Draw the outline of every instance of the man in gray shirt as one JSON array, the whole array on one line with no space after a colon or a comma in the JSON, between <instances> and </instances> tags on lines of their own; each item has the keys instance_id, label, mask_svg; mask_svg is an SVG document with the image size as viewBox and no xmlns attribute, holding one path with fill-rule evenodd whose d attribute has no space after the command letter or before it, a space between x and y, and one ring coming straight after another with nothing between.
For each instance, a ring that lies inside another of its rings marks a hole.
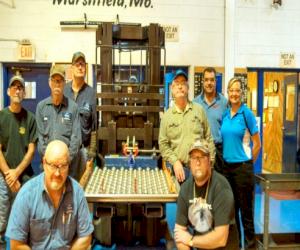
<instances>
[{"instance_id":1,"label":"man in gray shirt","mask_svg":"<svg viewBox=\"0 0 300 250\"><path fill-rule=\"evenodd\" d=\"M95 90L85 82L86 70L86 60L85 55L81 52L77 52L73 54L72 61L71 72L72 70L72 81L66 84L64 91L65 96L73 100L78 105L82 139L82 144L79 153L78 163L79 167L79 178L81 177L84 171L84 167L87 170L92 169L94 160L96 155L97 143L96 133L97 127L96 100L97 100Z\"/></svg>"},{"instance_id":2,"label":"man in gray shirt","mask_svg":"<svg viewBox=\"0 0 300 250\"><path fill-rule=\"evenodd\" d=\"M38 103L36 111L36 119L38 130L38 150L42 158L44 156L46 147L51 140L60 140L66 143L70 151L71 164L70 175L78 180L78 173L77 164L78 152L81 145L81 131L77 104L63 95L63 91L65 84L65 71L63 67L59 65L53 65L50 71L49 85L51 90L51 96Z\"/></svg>"}]
</instances>

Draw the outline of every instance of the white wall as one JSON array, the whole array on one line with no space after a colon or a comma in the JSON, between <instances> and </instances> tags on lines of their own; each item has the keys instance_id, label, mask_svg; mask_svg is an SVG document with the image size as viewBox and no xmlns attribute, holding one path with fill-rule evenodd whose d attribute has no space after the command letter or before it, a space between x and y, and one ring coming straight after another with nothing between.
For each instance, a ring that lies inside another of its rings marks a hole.
<instances>
[{"instance_id":1,"label":"white wall","mask_svg":"<svg viewBox=\"0 0 300 250\"><path fill-rule=\"evenodd\" d=\"M224 0L152 0L153 8L129 8L95 6L91 7L81 5L86 0L78 0L80 4L77 6L52 5L54 0L15 0L16 9L10 8L1 3L3 0L0 3L0 38L11 39L20 39L29 38L36 46L36 62L45 62L58 61L65 62L69 61L71 56L74 51L81 50L86 53L87 58L91 62L95 62L95 32L93 29L89 30L75 31L70 30L66 31L61 29L59 22L63 20L82 20L85 12L89 20L108 21L114 21L118 13L121 22L130 22L141 23L146 25L152 22L155 23L179 25L180 33L180 41L175 43L169 43L166 45L167 49L167 63L175 65L200 65L204 64L215 65L222 65L224 53L223 41L224 33ZM16 61L16 42L0 42L0 61ZM128 3L131 0L123 0ZM70 3L75 0L68 0Z\"/></svg>"},{"instance_id":2,"label":"white wall","mask_svg":"<svg viewBox=\"0 0 300 250\"><path fill-rule=\"evenodd\" d=\"M238 0L236 4L236 23L235 21L236 34L235 32L236 40L235 63L237 67L279 67L280 52L291 52L296 54L296 67L300 68L300 0L282 0L282 6L277 9L271 7L272 0Z\"/></svg>"},{"instance_id":3,"label":"white wall","mask_svg":"<svg viewBox=\"0 0 300 250\"><path fill-rule=\"evenodd\" d=\"M137 7L129 7L130 0L115 0L117 2L125 1L127 8L121 7L103 7L102 4L113 0L100 0L101 6L83 6L83 2L87 0L0 0L0 39L30 39L36 47L36 62L69 62L74 51L82 50L90 63L95 63L95 29L79 30L61 29L59 22L63 20L83 20L83 13L87 14L88 20L109 21L114 21L118 13L121 22L136 22L146 25L152 22L163 24L179 25L179 42L166 43L167 55L167 64L172 65L211 66L224 66L224 30L225 0L151 0L153 8ZM282 0L283 5L277 9L271 7L272 0L235 0L234 23L235 48L234 53L234 67L258 66L263 67L279 67L279 52L295 52L297 67L299 67L300 37L300 0ZM0 41L0 62L17 61L16 53L17 43L13 41ZM78 5L52 5L56 1L78 2ZM15 8L8 7L14 2Z\"/></svg>"}]
</instances>

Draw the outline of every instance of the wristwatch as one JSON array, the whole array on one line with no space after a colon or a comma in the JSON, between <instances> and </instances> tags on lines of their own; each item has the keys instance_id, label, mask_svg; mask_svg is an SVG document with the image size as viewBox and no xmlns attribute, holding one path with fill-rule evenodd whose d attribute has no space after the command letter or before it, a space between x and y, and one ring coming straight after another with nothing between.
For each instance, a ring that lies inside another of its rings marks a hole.
<instances>
[{"instance_id":1,"label":"wristwatch","mask_svg":"<svg viewBox=\"0 0 300 250\"><path fill-rule=\"evenodd\" d=\"M194 237L193 235L189 241L188 245L191 247L193 247L193 237Z\"/></svg>"}]
</instances>

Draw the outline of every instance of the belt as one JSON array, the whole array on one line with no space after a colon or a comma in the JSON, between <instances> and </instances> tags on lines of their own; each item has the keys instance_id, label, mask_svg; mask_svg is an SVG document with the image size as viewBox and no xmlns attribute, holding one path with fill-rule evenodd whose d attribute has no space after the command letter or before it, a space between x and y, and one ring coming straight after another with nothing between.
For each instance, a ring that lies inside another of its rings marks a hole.
<instances>
[{"instance_id":1,"label":"belt","mask_svg":"<svg viewBox=\"0 0 300 250\"><path fill-rule=\"evenodd\" d=\"M225 164L233 167L237 167L241 165L249 164L253 164L253 160L247 160L249 161L238 162L230 163L225 161Z\"/></svg>"},{"instance_id":2,"label":"belt","mask_svg":"<svg viewBox=\"0 0 300 250\"><path fill-rule=\"evenodd\" d=\"M220 151L223 147L223 144L221 143L215 143L215 148L219 149Z\"/></svg>"}]
</instances>

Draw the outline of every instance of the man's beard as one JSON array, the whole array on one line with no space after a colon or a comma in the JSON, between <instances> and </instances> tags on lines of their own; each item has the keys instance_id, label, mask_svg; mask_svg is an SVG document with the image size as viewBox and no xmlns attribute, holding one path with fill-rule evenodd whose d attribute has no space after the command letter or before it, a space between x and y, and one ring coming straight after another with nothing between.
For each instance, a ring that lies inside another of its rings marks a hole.
<instances>
[{"instance_id":1,"label":"man's beard","mask_svg":"<svg viewBox=\"0 0 300 250\"><path fill-rule=\"evenodd\" d=\"M54 180L52 181L51 181L50 185L51 189L56 191L60 190L63 186L64 184L62 180Z\"/></svg>"},{"instance_id":2,"label":"man's beard","mask_svg":"<svg viewBox=\"0 0 300 250\"><path fill-rule=\"evenodd\" d=\"M24 99L18 96L16 97L11 97L11 103L20 104L22 101Z\"/></svg>"},{"instance_id":3,"label":"man's beard","mask_svg":"<svg viewBox=\"0 0 300 250\"><path fill-rule=\"evenodd\" d=\"M194 178L199 181L202 181L204 178L204 174L202 170L197 170L194 175Z\"/></svg>"}]
</instances>

